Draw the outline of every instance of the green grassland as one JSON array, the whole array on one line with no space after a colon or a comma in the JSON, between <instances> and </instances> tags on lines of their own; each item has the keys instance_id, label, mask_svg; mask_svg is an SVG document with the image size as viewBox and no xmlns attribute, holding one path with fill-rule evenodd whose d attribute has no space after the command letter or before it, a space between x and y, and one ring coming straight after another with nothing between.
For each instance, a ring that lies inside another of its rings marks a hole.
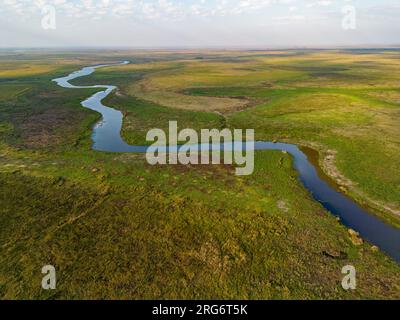
<instances>
[{"instance_id":1,"label":"green grassland","mask_svg":"<svg viewBox=\"0 0 400 320\"><path fill-rule=\"evenodd\" d=\"M103 153L91 151L91 128L100 115L80 107L80 102L96 90L90 89L75 90L59 88L50 80L86 65L129 59L133 64L102 69L89 77L75 80L74 84L116 84L120 89L106 100L106 104L122 111L125 115L123 136L130 143L145 143L145 132L154 127L166 128L169 120L177 120L181 128L255 128L257 139L288 141L310 146L320 152L322 167L354 198L372 208L374 213L397 226L400 194L398 169L399 133L398 123L399 115L400 53L387 51L364 54L331 51L245 52L111 52L1 54L0 60L0 297L7 299L167 299L212 298L255 299L365 299L400 298L400 267L381 252L373 250L370 244L354 245L348 235L347 229L310 197L299 182L290 156L280 152L256 152L256 173L248 177L236 177L232 166L148 166L143 155ZM58 290L50 292L41 290L41 268L49 263L57 267ZM358 273L358 290L344 291L341 287L341 268L348 264L355 265Z\"/></svg>"},{"instance_id":2,"label":"green grassland","mask_svg":"<svg viewBox=\"0 0 400 320\"><path fill-rule=\"evenodd\" d=\"M399 103L400 65L398 52L389 52L357 55L346 52L310 52L303 55L283 57L279 54L254 59L240 58L235 62L189 61L171 66L171 70L154 71L144 76L142 80L134 83L122 85L122 91L128 96L140 97L154 103L161 103L163 92L167 92L164 106L177 109L191 97L208 97L207 107L221 118L220 123L229 128L255 128L257 140L277 140L311 146L321 153L321 165L329 175L339 182L343 191L348 193L365 206L371 207L375 213L396 226L400 226L400 176L398 172L399 163L396 156L400 151ZM139 115L135 114L126 120L127 128L134 128ZM218 107L221 98L227 98L222 109ZM169 91L176 95L172 100ZM217 103L211 103L214 96ZM235 98L238 102L230 104ZM193 104L200 102L194 99ZM194 110L200 109L195 105Z\"/></svg>"}]
</instances>

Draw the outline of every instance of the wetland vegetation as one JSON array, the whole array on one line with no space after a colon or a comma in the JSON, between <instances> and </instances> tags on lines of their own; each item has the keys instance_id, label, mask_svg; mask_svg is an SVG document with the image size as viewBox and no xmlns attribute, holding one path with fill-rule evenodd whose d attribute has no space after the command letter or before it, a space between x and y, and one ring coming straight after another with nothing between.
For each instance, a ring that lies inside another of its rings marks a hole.
<instances>
[{"instance_id":1,"label":"wetland vegetation","mask_svg":"<svg viewBox=\"0 0 400 320\"><path fill-rule=\"evenodd\" d=\"M57 52L2 52L0 56L0 247L0 295L4 298L90 298L155 299L163 298L302 299L400 298L400 266L368 243L355 242L349 231L311 197L298 180L290 155L276 151L257 151L255 174L248 177L236 177L232 166L149 166L143 155L94 152L91 148L92 125L100 119L98 114L81 107L80 103L97 89L66 90L50 81L87 65L129 60L132 64L105 68L88 77L74 80L75 85L110 84L118 86L118 90L107 98L106 104L124 112L123 137L129 144L145 144L146 133L153 128L167 129L168 121L176 120L182 129L225 128L255 129L257 140L281 141L310 147L318 152L321 167L339 188L387 223L400 228L400 180L399 169L400 133L400 52L395 50L358 52L350 51L199 51L167 52L115 51L67 53ZM59 286L56 292L43 292L40 287L42 265L56 265ZM358 273L358 287L354 292L341 289L341 268L347 264L355 265Z\"/></svg>"}]
</instances>

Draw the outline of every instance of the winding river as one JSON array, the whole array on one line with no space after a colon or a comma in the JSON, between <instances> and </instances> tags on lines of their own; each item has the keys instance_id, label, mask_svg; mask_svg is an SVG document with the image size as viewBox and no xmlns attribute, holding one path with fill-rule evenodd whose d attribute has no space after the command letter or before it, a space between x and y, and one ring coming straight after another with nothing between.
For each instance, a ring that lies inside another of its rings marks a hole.
<instances>
[{"instance_id":1,"label":"winding river","mask_svg":"<svg viewBox=\"0 0 400 320\"><path fill-rule=\"evenodd\" d=\"M294 168L298 171L300 180L316 201L333 214L338 217L345 226L359 232L362 238L377 246L400 264L400 230L389 225L368 212L347 196L339 192L320 176L317 169L305 154L297 145L259 141L255 143L255 150L278 150L287 152L294 157ZM67 76L53 80L61 87L73 89L92 88L102 89L81 103L83 107L99 112L102 116L102 120L95 125L93 135L93 149L97 151L121 153L144 153L148 150L148 146L139 146L129 145L121 138L121 132L123 121L123 114L119 111L102 104L102 100L115 90L115 86L109 85L77 86L70 84L71 80L92 74L99 68L126 64L130 63L127 61L117 64L101 65L86 67ZM202 148L223 149L235 148L232 143L218 146L201 146Z\"/></svg>"}]
</instances>

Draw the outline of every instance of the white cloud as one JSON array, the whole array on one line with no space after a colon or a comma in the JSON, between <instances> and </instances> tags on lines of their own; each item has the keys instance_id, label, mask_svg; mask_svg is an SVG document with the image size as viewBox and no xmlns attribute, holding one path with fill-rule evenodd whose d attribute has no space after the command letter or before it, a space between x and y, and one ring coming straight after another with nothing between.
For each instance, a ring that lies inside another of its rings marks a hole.
<instances>
[{"instance_id":1,"label":"white cloud","mask_svg":"<svg viewBox=\"0 0 400 320\"><path fill-rule=\"evenodd\" d=\"M289 44L302 41L306 43L345 42L397 42L399 31L400 7L397 0L237 0L0 0L0 46L4 46L28 44L34 32L36 39L28 45L64 44L85 43L92 44L149 45L193 45L243 45L252 44L269 45L279 44L285 41ZM350 3L356 7L359 28L351 33L344 33L341 27L342 7ZM57 16L57 29L53 33L45 32L40 28L41 8L46 5L55 5ZM107 39L102 38L102 34L110 34Z\"/></svg>"}]
</instances>

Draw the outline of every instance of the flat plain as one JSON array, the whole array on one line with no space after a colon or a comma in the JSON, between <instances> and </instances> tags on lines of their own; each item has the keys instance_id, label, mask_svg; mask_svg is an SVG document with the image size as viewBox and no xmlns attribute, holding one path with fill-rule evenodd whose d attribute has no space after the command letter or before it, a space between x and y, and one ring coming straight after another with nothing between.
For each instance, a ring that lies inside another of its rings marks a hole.
<instances>
[{"instance_id":1,"label":"flat plain","mask_svg":"<svg viewBox=\"0 0 400 320\"><path fill-rule=\"evenodd\" d=\"M338 188L385 222L400 228L400 125L400 50L253 51L160 51L0 52L0 296L5 299L256 299L400 299L400 266L369 243L354 244L346 227L314 200L298 179L290 155L275 151L256 152L256 172L249 177L236 177L232 166L149 166L143 155L93 152L91 137L93 127L101 115L81 107L80 102L97 91L93 89L70 90L58 87L52 80L89 65L129 60L131 64L100 69L90 76L74 80L74 84L114 84L119 89L103 103L124 113L123 137L129 144L144 144L147 131L153 128L167 129L169 120L177 120L181 129L228 128L255 129L256 139L293 143L316 150L322 170L333 180ZM56 291L46 292L41 289L42 267L50 264L56 266L59 286ZM342 267L349 264L356 266L358 278L357 290L346 291L341 288Z\"/></svg>"}]
</instances>

